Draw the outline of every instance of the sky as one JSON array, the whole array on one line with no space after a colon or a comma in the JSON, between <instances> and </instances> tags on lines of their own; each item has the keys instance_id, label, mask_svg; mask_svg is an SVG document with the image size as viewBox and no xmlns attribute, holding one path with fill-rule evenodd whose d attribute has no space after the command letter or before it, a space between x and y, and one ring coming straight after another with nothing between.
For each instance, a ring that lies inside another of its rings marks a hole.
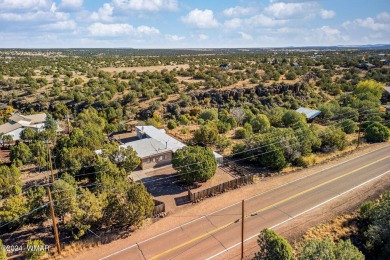
<instances>
[{"instance_id":1,"label":"sky","mask_svg":"<svg viewBox=\"0 0 390 260\"><path fill-rule=\"evenodd\" d=\"M381 44L390 44L390 0L320 0L314 1L298 0L151 0L0 0L0 48L237 48L348 45Z\"/></svg>"}]
</instances>

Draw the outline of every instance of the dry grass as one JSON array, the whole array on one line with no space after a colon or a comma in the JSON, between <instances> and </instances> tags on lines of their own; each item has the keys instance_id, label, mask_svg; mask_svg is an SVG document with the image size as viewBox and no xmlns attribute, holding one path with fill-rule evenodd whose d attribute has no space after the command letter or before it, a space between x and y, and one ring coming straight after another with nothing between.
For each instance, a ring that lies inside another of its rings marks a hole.
<instances>
[{"instance_id":1,"label":"dry grass","mask_svg":"<svg viewBox=\"0 0 390 260\"><path fill-rule=\"evenodd\" d=\"M178 65L166 65L152 66L140 67L142 66L136 67L106 67L100 68L100 70L111 73L115 73L116 72L118 73L124 71L130 72L134 71L138 72L155 71L161 71L165 69L169 70L170 71L174 69L176 69L178 70L182 68L184 69L188 69L190 65L186 64L180 64Z\"/></svg>"},{"instance_id":2,"label":"dry grass","mask_svg":"<svg viewBox=\"0 0 390 260\"><path fill-rule=\"evenodd\" d=\"M329 237L332 241L338 241L344 238L349 237L357 232L358 228L356 224L356 219L358 215L357 210L352 213L339 216L326 223L318 225L318 226L310 228L303 237L305 239L321 239L325 237Z\"/></svg>"}]
</instances>

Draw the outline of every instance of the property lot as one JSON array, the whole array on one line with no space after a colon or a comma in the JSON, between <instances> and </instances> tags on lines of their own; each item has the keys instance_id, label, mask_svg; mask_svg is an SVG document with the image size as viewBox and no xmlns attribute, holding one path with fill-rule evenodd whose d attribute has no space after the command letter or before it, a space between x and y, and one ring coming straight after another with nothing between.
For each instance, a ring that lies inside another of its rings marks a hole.
<instances>
[{"instance_id":1,"label":"property lot","mask_svg":"<svg viewBox=\"0 0 390 260\"><path fill-rule=\"evenodd\" d=\"M164 202L166 205L166 212L171 213L175 212L176 208L190 203L188 199L188 186L180 181L180 175L179 177L171 165L164 167L133 172L132 175L133 179L137 181L142 181L155 199ZM215 175L209 180L203 183L199 183L199 187L192 190L200 190L208 188L233 179L234 177L221 169L218 168Z\"/></svg>"}]
</instances>

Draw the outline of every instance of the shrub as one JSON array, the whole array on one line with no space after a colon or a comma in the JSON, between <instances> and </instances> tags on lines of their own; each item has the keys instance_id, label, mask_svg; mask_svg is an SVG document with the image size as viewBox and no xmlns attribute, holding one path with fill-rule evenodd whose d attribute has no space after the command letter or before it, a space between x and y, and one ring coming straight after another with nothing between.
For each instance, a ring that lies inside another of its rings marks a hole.
<instances>
[{"instance_id":1,"label":"shrub","mask_svg":"<svg viewBox=\"0 0 390 260\"><path fill-rule=\"evenodd\" d=\"M27 242L27 246L25 251L25 255L27 259L35 260L39 260L38 259L46 254L45 247L45 245L42 240L30 240Z\"/></svg>"}]
</instances>

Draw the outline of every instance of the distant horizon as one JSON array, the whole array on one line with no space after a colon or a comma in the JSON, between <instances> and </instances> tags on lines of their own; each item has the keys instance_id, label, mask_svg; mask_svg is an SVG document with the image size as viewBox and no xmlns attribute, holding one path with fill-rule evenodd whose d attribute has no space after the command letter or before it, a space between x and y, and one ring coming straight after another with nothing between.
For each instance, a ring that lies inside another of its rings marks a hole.
<instances>
[{"instance_id":1,"label":"distant horizon","mask_svg":"<svg viewBox=\"0 0 390 260\"><path fill-rule=\"evenodd\" d=\"M386 49L390 49L390 43L385 44L379 43L375 43L371 44L351 45L319 45L314 46L309 45L295 46L266 47L186 47L168 48L170 47L164 48L148 48L126 47L46 47L32 47L34 48L26 47L19 47L21 48L13 47L0 47L0 50L13 50L11 49L20 50L56 50L77 49L108 49L112 50L119 49L124 50L128 49L139 50L204 50L211 49L209 50L230 49L251 49L249 50L258 49L286 49L309 48L354 48L352 47L358 48L381 47L386 47Z\"/></svg>"},{"instance_id":2,"label":"distant horizon","mask_svg":"<svg viewBox=\"0 0 390 260\"><path fill-rule=\"evenodd\" d=\"M0 0L0 48L41 49L104 48L161 49L226 48L283 48L287 46L301 47L310 46L342 46L373 45L379 42L390 43L390 6L387 0L376 0L374 4L365 0L324 1L320 0L253 0L249 1L237 0L214 1L154 0Z\"/></svg>"}]
</instances>

